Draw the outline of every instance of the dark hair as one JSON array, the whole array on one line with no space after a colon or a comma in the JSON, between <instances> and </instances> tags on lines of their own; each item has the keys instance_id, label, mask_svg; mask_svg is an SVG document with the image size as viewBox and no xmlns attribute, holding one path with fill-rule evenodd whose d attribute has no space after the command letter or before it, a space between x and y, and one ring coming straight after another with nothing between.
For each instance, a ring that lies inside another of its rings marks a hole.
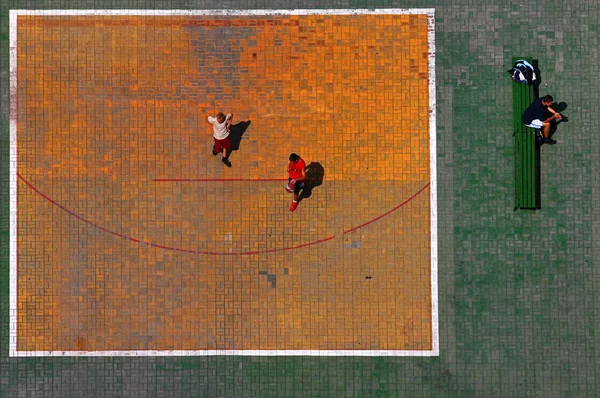
<instances>
[{"instance_id":1,"label":"dark hair","mask_svg":"<svg viewBox=\"0 0 600 398\"><path fill-rule=\"evenodd\" d=\"M551 95L547 95L543 97L543 101L546 102L553 102L554 99L553 98Z\"/></svg>"},{"instance_id":2,"label":"dark hair","mask_svg":"<svg viewBox=\"0 0 600 398\"><path fill-rule=\"evenodd\" d=\"M300 160L300 156L294 153L291 153L289 157L289 161L294 162L296 162L299 158Z\"/></svg>"},{"instance_id":3,"label":"dark hair","mask_svg":"<svg viewBox=\"0 0 600 398\"><path fill-rule=\"evenodd\" d=\"M220 122L218 123L223 123L221 122L225 120L225 115L221 112L219 112L216 116L218 121Z\"/></svg>"}]
</instances>

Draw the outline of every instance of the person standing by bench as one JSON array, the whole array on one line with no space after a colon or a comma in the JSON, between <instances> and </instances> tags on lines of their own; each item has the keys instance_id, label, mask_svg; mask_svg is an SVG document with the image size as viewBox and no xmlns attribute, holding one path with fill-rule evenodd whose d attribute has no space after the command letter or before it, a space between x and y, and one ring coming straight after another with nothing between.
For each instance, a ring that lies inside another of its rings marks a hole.
<instances>
[{"instance_id":1,"label":"person standing by bench","mask_svg":"<svg viewBox=\"0 0 600 398\"><path fill-rule=\"evenodd\" d=\"M549 124L554 120L561 120L562 116L551 108L553 102L553 98L550 94L537 99L524 111L522 121L526 126L537 130L541 130L543 138L543 143L553 145L557 142L549 137L550 129L551 125ZM547 118L546 117L546 111L553 115Z\"/></svg>"}]
</instances>

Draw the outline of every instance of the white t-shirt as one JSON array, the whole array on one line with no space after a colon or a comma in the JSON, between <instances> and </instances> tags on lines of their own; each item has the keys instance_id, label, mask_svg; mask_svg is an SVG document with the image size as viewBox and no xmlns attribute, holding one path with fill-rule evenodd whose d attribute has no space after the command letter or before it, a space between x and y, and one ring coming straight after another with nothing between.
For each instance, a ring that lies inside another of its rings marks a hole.
<instances>
[{"instance_id":1,"label":"white t-shirt","mask_svg":"<svg viewBox=\"0 0 600 398\"><path fill-rule=\"evenodd\" d=\"M226 138L229 134L227 130L227 121L232 117L232 113L226 115L225 120L223 123L218 123L217 118L215 117L210 116L209 115L208 120L213 126L214 131L213 135L215 139L221 140Z\"/></svg>"}]
</instances>

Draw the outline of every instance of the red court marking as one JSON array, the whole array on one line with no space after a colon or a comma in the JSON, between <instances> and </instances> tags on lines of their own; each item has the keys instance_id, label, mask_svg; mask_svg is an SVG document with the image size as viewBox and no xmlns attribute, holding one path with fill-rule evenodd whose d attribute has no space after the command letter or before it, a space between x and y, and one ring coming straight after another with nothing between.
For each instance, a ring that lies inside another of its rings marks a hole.
<instances>
[{"instance_id":1,"label":"red court marking","mask_svg":"<svg viewBox=\"0 0 600 398\"><path fill-rule=\"evenodd\" d=\"M411 201L427 188L429 187L430 183L428 183L424 186L412 196L407 199L398 205L387 212L379 216L375 217L375 218L360 225L350 229L343 232L343 234L347 234L364 227L394 212L403 206Z\"/></svg>"},{"instance_id":2,"label":"red court marking","mask_svg":"<svg viewBox=\"0 0 600 398\"><path fill-rule=\"evenodd\" d=\"M24 182L31 189L48 201L66 212L81 221L88 224L93 227L118 237L134 242L166 250L207 255L253 255L293 250L310 246L329 241L335 238L335 235L325 238L302 244L283 248L243 252L219 252L201 251L160 245L155 243L143 241L110 230L82 217L58 203L43 193L17 173L18 178ZM427 182L423 187L410 197L395 207L379 216L356 227L344 231L343 234L349 233L366 226L396 211L411 201L431 185Z\"/></svg>"},{"instance_id":3,"label":"red court marking","mask_svg":"<svg viewBox=\"0 0 600 398\"><path fill-rule=\"evenodd\" d=\"M258 182L281 181L287 181L287 178L263 178L261 179L257 178L253 179L235 178L211 178L207 179L153 179L153 182Z\"/></svg>"}]
</instances>

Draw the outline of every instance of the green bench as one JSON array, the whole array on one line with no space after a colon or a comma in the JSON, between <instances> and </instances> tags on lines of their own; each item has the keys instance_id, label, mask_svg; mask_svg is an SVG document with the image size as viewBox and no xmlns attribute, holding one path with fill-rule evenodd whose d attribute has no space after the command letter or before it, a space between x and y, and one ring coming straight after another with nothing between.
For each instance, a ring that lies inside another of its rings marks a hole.
<instances>
[{"instance_id":1,"label":"green bench","mask_svg":"<svg viewBox=\"0 0 600 398\"><path fill-rule=\"evenodd\" d=\"M539 161L539 147L536 146L536 133L535 129L529 128L524 125L522 121L522 116L524 112L536 98L536 95L534 86L513 82L512 83L513 95L514 131L513 135L515 138L515 205L514 210L521 209L540 209L540 184ZM536 66L533 60L528 58L512 58L513 65L517 59L523 59Z\"/></svg>"}]
</instances>

